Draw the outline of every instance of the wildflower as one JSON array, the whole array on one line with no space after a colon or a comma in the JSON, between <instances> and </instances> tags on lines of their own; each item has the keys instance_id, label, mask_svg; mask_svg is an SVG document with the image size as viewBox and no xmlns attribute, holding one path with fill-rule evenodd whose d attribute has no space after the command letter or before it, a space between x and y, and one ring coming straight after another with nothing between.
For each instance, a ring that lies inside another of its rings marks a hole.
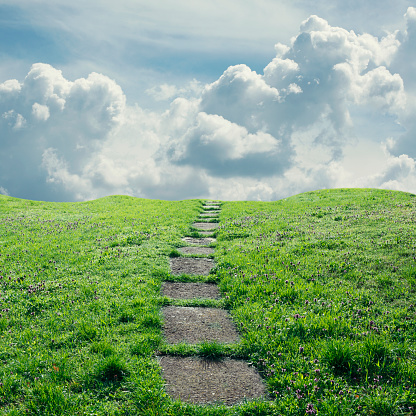
<instances>
[{"instance_id":1,"label":"wildflower","mask_svg":"<svg viewBox=\"0 0 416 416\"><path fill-rule=\"evenodd\" d=\"M314 408L313 404L309 403L307 406L306 411L307 414L313 415L317 414L317 410Z\"/></svg>"}]
</instances>

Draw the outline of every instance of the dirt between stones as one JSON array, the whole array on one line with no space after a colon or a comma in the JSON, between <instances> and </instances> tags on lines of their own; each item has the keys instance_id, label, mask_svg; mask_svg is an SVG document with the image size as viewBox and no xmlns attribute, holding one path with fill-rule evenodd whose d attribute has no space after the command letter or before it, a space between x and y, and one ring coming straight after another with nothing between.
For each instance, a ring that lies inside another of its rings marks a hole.
<instances>
[{"instance_id":1,"label":"dirt between stones","mask_svg":"<svg viewBox=\"0 0 416 416\"><path fill-rule=\"evenodd\" d=\"M162 296L166 296L173 299L192 299L196 298L203 299L220 299L220 293L216 284L206 283L190 283L168 282L163 282L161 292Z\"/></svg>"},{"instance_id":2,"label":"dirt between stones","mask_svg":"<svg viewBox=\"0 0 416 416\"><path fill-rule=\"evenodd\" d=\"M177 344L183 342L194 344L206 341L214 341L222 343L234 343L239 341L239 337L234 324L230 317L229 313L225 310L217 308L195 307L184 307L168 306L161 309L164 317L163 331L166 341L171 344Z\"/></svg>"},{"instance_id":3,"label":"dirt between stones","mask_svg":"<svg viewBox=\"0 0 416 416\"><path fill-rule=\"evenodd\" d=\"M214 253L216 251L212 248L204 247L182 247L177 250L181 253L184 254L207 255L209 255Z\"/></svg>"},{"instance_id":4,"label":"dirt between stones","mask_svg":"<svg viewBox=\"0 0 416 416\"><path fill-rule=\"evenodd\" d=\"M193 275L202 275L207 276L215 265L215 261L211 259L201 258L193 258L178 257L170 259L170 263L171 273L174 275L188 274Z\"/></svg>"},{"instance_id":5,"label":"dirt between stones","mask_svg":"<svg viewBox=\"0 0 416 416\"><path fill-rule=\"evenodd\" d=\"M186 357L186 358L167 356L157 357L162 370L163 376L167 383L166 388L167 393L175 399L179 399L183 402L202 404L217 402L232 405L247 399L251 399L261 397L267 397L266 388L257 371L246 363L240 360L228 359L217 361L210 361L194 357Z\"/></svg>"},{"instance_id":6,"label":"dirt between stones","mask_svg":"<svg viewBox=\"0 0 416 416\"><path fill-rule=\"evenodd\" d=\"M189 237L186 237L182 238L182 241L187 242L188 244L207 245L208 245L216 241L216 239L214 238L197 238Z\"/></svg>"}]
</instances>

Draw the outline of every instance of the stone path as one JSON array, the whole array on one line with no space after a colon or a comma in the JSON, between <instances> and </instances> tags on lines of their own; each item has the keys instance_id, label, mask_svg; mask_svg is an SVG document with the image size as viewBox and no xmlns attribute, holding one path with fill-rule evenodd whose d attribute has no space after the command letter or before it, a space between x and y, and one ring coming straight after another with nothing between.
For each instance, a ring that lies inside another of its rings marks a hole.
<instances>
[{"instance_id":1,"label":"stone path","mask_svg":"<svg viewBox=\"0 0 416 416\"><path fill-rule=\"evenodd\" d=\"M202 299L220 299L220 293L216 284L210 283L191 283L169 282L164 282L162 285L162 294L173 299L191 299L195 298Z\"/></svg>"},{"instance_id":2,"label":"stone path","mask_svg":"<svg viewBox=\"0 0 416 416\"><path fill-rule=\"evenodd\" d=\"M167 341L172 344L176 344L186 342L194 344L206 341L213 341L221 343L234 343L239 341L239 336L231 319L227 311L223 309L216 308L194 307L183 307L169 306L164 308L163 312L164 316L164 335Z\"/></svg>"},{"instance_id":3,"label":"stone path","mask_svg":"<svg viewBox=\"0 0 416 416\"><path fill-rule=\"evenodd\" d=\"M219 356L216 360L208 360L202 356L182 357L165 355L158 358L166 384L166 391L174 399L179 399L184 402L201 404L212 403L223 403L230 405L267 395L265 386L256 370L244 361ZM185 343L199 345L208 345L234 344L240 341L239 335L228 311L220 308L206 307L191 307L167 306L162 309L164 320L163 331L166 342L173 345ZM182 275L207 276L215 265L214 260L204 257L214 253L214 249L207 246L216 241L213 235L220 223L208 221L218 217L220 206L219 202L206 202L198 219L192 225L204 238L185 237L181 239L189 245L178 250L187 257L178 257L170 259L171 275ZM220 293L216 284L199 282L195 283L166 282L162 283L162 295L174 300L219 300ZM200 257L188 257L193 254Z\"/></svg>"},{"instance_id":4,"label":"stone path","mask_svg":"<svg viewBox=\"0 0 416 416\"><path fill-rule=\"evenodd\" d=\"M210 271L215 265L214 260L205 258L192 258L178 257L170 259L171 273L175 275L187 274L194 275L208 275Z\"/></svg>"},{"instance_id":5,"label":"stone path","mask_svg":"<svg viewBox=\"0 0 416 416\"><path fill-rule=\"evenodd\" d=\"M207 247L182 247L177 250L181 253L184 254L205 255L209 255L213 254L215 250L213 248Z\"/></svg>"},{"instance_id":6,"label":"stone path","mask_svg":"<svg viewBox=\"0 0 416 416\"><path fill-rule=\"evenodd\" d=\"M191 225L197 229L202 231L213 230L217 228L218 228L219 224L218 223L202 222L195 222Z\"/></svg>"},{"instance_id":7,"label":"stone path","mask_svg":"<svg viewBox=\"0 0 416 416\"><path fill-rule=\"evenodd\" d=\"M189 237L185 237L181 239L189 244L206 245L208 245L216 241L216 240L217 239L208 237L206 238L197 238Z\"/></svg>"},{"instance_id":8,"label":"stone path","mask_svg":"<svg viewBox=\"0 0 416 416\"><path fill-rule=\"evenodd\" d=\"M237 360L227 359L220 361L211 361L190 357L185 358L164 356L159 358L159 362L163 369L163 375L167 383L169 394L176 399L180 399L185 402L204 404L205 403L220 402L230 405L237 403L245 397L251 397L251 398L264 396L264 389L262 381L259 375L254 368L248 366L245 362Z\"/></svg>"}]
</instances>

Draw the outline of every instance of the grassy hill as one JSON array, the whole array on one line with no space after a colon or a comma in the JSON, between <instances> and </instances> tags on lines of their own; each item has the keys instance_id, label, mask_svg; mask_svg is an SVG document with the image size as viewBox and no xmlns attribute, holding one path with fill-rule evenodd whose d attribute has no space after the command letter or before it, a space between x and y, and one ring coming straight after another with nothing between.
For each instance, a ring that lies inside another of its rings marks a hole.
<instances>
[{"instance_id":1,"label":"grassy hill","mask_svg":"<svg viewBox=\"0 0 416 416\"><path fill-rule=\"evenodd\" d=\"M183 242L180 237L194 233L191 224L203 206L200 200L169 202L117 196L81 203L50 203L29 201L0 196L0 415L306 415L412 415L416 406L416 259L416 198L412 194L370 189L340 189L310 192L275 202L223 202L217 237L215 273L208 279L217 281L223 293L222 307L229 309L242 335L242 342L227 353L248 360L260 370L268 387L271 400L247 403L231 408L220 406L199 407L171 401L165 394L155 355L157 351L187 355L196 352L192 346L170 349L162 340L160 307L168 302L159 292L162 280L184 279L169 275L169 257Z\"/></svg>"}]
</instances>

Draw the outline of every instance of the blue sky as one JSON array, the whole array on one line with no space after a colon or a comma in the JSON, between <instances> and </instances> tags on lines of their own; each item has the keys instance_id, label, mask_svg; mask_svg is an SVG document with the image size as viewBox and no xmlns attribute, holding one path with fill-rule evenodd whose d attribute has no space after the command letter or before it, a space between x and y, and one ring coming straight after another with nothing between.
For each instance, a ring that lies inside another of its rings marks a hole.
<instances>
[{"instance_id":1,"label":"blue sky","mask_svg":"<svg viewBox=\"0 0 416 416\"><path fill-rule=\"evenodd\" d=\"M147 198L177 199L199 197L274 200L308 190L339 187L376 187L416 192L416 125L413 119L416 102L415 70L416 66L416 5L406 0L369 2L349 1L264 0L250 1L155 0L151 2L140 0L75 0L68 2L57 0L0 0L0 192L16 197L40 200L84 200L112 194L125 194Z\"/></svg>"}]
</instances>

